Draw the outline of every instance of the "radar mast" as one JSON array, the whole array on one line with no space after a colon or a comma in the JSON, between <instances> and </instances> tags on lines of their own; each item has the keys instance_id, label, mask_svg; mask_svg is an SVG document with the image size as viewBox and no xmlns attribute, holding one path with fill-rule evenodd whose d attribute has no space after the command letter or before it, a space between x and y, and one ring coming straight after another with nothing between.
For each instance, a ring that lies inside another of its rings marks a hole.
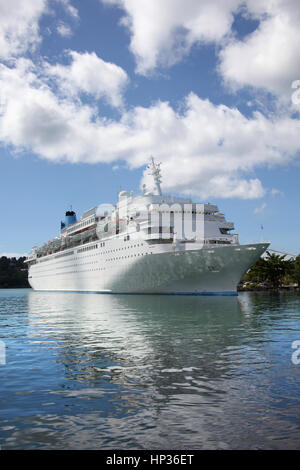
<instances>
[{"instance_id":1,"label":"radar mast","mask_svg":"<svg viewBox=\"0 0 300 470\"><path fill-rule=\"evenodd\" d=\"M160 167L161 163L156 163L152 155L150 158L150 164L147 165L147 168L151 170L151 173L150 173L153 177L155 184L157 192L157 194L161 196L162 194L160 183L161 183L161 171Z\"/></svg>"}]
</instances>

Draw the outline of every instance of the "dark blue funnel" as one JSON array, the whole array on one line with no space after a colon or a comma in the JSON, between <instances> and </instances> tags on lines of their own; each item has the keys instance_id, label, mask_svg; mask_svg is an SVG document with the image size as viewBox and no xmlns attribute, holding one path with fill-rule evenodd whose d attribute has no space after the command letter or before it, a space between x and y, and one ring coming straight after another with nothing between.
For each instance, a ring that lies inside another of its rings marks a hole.
<instances>
[{"instance_id":1,"label":"dark blue funnel","mask_svg":"<svg viewBox=\"0 0 300 470\"><path fill-rule=\"evenodd\" d=\"M76 217L76 213L73 211L67 211L65 215L65 226L72 224L77 221Z\"/></svg>"}]
</instances>

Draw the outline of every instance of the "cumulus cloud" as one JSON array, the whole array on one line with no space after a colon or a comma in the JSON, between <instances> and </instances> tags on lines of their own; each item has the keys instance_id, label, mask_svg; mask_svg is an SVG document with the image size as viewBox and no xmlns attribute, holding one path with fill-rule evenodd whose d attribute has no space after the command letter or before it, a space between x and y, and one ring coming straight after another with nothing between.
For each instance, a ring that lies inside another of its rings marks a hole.
<instances>
[{"instance_id":1,"label":"cumulus cloud","mask_svg":"<svg viewBox=\"0 0 300 470\"><path fill-rule=\"evenodd\" d=\"M299 0L213 0L150 0L99 0L103 3L121 8L125 12L121 23L129 30L131 37L130 48L135 57L137 65L136 72L145 75L160 66L170 66L182 59L184 55L189 53L192 46L213 43L217 45L220 65L218 69L225 82L233 89L249 86L271 92L285 101L291 101L291 83L300 78L300 28L300 5ZM252 33L240 40L233 28L233 22L236 14L242 14L245 19L258 19L258 26Z\"/></svg>"},{"instance_id":2,"label":"cumulus cloud","mask_svg":"<svg viewBox=\"0 0 300 470\"><path fill-rule=\"evenodd\" d=\"M260 21L259 27L251 34L242 40L234 39L220 51L220 71L224 78L231 86L240 88L246 86L251 86L257 88L262 88L279 96L291 97L291 85L294 80L300 77L300 32L299 28L300 16L300 4L298 0L247 0L247 10L245 14Z\"/></svg>"},{"instance_id":3,"label":"cumulus cloud","mask_svg":"<svg viewBox=\"0 0 300 470\"><path fill-rule=\"evenodd\" d=\"M16 0L0 0L0 58L4 60L8 60L21 55L27 52L35 49L42 39L39 30L39 22L43 14L49 13L51 7L55 2L59 2L63 4L68 14L77 20L78 16L78 10L70 4L70 0L36 0L32 1ZM58 32L63 35L67 35L67 26L61 24L58 28Z\"/></svg>"},{"instance_id":4,"label":"cumulus cloud","mask_svg":"<svg viewBox=\"0 0 300 470\"><path fill-rule=\"evenodd\" d=\"M26 149L52 161L85 162L115 162L123 160L132 168L143 166L151 153L162 163L164 190L198 194L201 198L224 197L254 198L263 196L265 191L261 183L254 175L255 168L266 166L282 165L292 160L300 150L299 135L299 121L285 117L269 119L258 112L248 119L239 111L223 105L216 106L208 100L204 100L192 93L188 95L179 112L166 102L156 102L150 108L136 107L122 113L120 120L108 120L99 116L98 111L71 96L58 96L51 87L51 83L43 78L43 73L29 60L19 59L14 67L0 66L0 140L18 150ZM149 184L145 175L144 181Z\"/></svg>"},{"instance_id":5,"label":"cumulus cloud","mask_svg":"<svg viewBox=\"0 0 300 470\"><path fill-rule=\"evenodd\" d=\"M29 149L41 156L53 160L60 160L65 159L71 162L93 160L97 155L97 150L106 145L101 143L105 133L105 122L95 121L95 110L74 100L63 98L59 99L44 81L39 78L35 65L31 61L21 58L13 69L2 65L0 69L0 81L1 85L0 94L0 139L4 142L12 145L18 149ZM105 161L105 155L100 151L100 160ZM108 130L113 135L113 125Z\"/></svg>"},{"instance_id":6,"label":"cumulus cloud","mask_svg":"<svg viewBox=\"0 0 300 470\"><path fill-rule=\"evenodd\" d=\"M38 0L27 2L23 0L0 0L0 58L9 59L14 55L18 55L23 53L29 49L34 47L40 40L38 22L41 16L45 12L47 5L47 0Z\"/></svg>"},{"instance_id":7,"label":"cumulus cloud","mask_svg":"<svg viewBox=\"0 0 300 470\"><path fill-rule=\"evenodd\" d=\"M58 64L53 66L46 65L47 73L55 77L59 81L59 85L69 94L74 95L83 92L94 95L98 98L103 98L111 105L115 107L120 107L123 103L123 91L129 80L126 72L120 67L115 64L104 61L94 53L79 53L75 51L70 51L69 54L72 60L71 65L62 65Z\"/></svg>"},{"instance_id":8,"label":"cumulus cloud","mask_svg":"<svg viewBox=\"0 0 300 470\"><path fill-rule=\"evenodd\" d=\"M193 44L198 42L203 43L220 42L231 30L231 26L234 19L233 14L241 4L241 0L228 0L220 2L219 0L150 0L99 0L104 3L122 8L125 12L122 22L130 31L131 35L130 49L135 56L137 63L137 72L145 75L159 65L169 66L180 60L184 54L188 53Z\"/></svg>"},{"instance_id":9,"label":"cumulus cloud","mask_svg":"<svg viewBox=\"0 0 300 470\"><path fill-rule=\"evenodd\" d=\"M0 141L18 151L26 150L53 161L84 162L125 162L129 168L138 168L145 164L151 153L162 163L164 190L196 194L203 198L225 198L236 197L245 199L262 197L266 191L254 171L259 168L285 165L300 155L299 120L292 119L286 111L277 116L254 112L252 117L246 117L237 109L215 104L192 93L185 97L178 110L169 103L158 101L148 108L140 106L125 110L123 94L129 79L125 71L115 64L106 62L94 53L69 51L70 64L33 63L30 59L16 57L39 44L39 20L50 4L50 0L37 0L30 2L12 0L8 3L0 0L0 56L5 60L0 67ZM228 0L224 3L217 0L151 0L99 0L105 3L121 7L124 11L123 24L130 30L131 40L130 47L136 58L138 73L146 75L156 67L172 65L188 53L194 44L216 43L220 56L219 71L230 86L262 88L278 95L284 95L287 86L291 90L289 80L300 78L298 44L299 2L295 0ZM234 15L238 12L259 20L259 27L241 41L232 31ZM84 104L85 93L103 100L120 111L120 120L107 119L100 114L96 105ZM69 15L78 19L78 12L68 0L51 0L62 3ZM65 23L59 22L57 29L60 34L67 37L71 32ZM150 177L145 173L142 182L151 185ZM277 193L274 189L270 192L274 197ZM13 56L15 61L6 61Z\"/></svg>"}]
</instances>

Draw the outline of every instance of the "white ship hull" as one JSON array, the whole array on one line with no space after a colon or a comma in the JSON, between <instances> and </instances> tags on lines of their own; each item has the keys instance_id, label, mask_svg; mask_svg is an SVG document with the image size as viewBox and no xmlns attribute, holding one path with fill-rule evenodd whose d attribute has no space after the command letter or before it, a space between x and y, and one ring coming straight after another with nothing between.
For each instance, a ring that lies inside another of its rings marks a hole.
<instances>
[{"instance_id":1,"label":"white ship hull","mask_svg":"<svg viewBox=\"0 0 300 470\"><path fill-rule=\"evenodd\" d=\"M93 292L106 293L132 293L214 295L212 294L237 295L237 286L243 275L268 247L268 243L264 243L245 245L228 245L212 247L187 247L183 250L177 250L173 247L158 250L154 247L152 252L142 244L136 244L131 247L124 247L119 243L109 250L98 247L85 253L78 253L76 249L72 251L72 255L57 259L54 254L49 256L44 261L29 267L29 281L32 288L36 290Z\"/></svg>"}]
</instances>

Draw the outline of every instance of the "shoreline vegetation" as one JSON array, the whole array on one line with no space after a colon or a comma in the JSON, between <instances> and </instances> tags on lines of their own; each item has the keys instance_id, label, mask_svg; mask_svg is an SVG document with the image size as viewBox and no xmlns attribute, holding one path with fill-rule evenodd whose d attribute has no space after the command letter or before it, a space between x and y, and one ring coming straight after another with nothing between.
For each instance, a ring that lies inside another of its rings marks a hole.
<instances>
[{"instance_id":1,"label":"shoreline vegetation","mask_svg":"<svg viewBox=\"0 0 300 470\"><path fill-rule=\"evenodd\" d=\"M300 254L294 259L286 259L285 255L281 256L267 251L265 256L256 261L243 277L237 288L238 291L248 291L293 290L300 291ZM25 257L15 258L8 258L3 255L0 259L0 288L26 288L30 287L28 280L28 268L25 262Z\"/></svg>"},{"instance_id":2,"label":"shoreline vegetation","mask_svg":"<svg viewBox=\"0 0 300 470\"><path fill-rule=\"evenodd\" d=\"M300 254L294 259L286 259L286 255L278 255L267 251L266 255L257 260L243 277L238 286L238 291L246 291L287 290L300 290Z\"/></svg>"},{"instance_id":3,"label":"shoreline vegetation","mask_svg":"<svg viewBox=\"0 0 300 470\"><path fill-rule=\"evenodd\" d=\"M15 258L16 257L9 258L3 255L0 259L0 288L25 288L30 287L28 280L28 269L27 264L24 263L25 257Z\"/></svg>"}]
</instances>

